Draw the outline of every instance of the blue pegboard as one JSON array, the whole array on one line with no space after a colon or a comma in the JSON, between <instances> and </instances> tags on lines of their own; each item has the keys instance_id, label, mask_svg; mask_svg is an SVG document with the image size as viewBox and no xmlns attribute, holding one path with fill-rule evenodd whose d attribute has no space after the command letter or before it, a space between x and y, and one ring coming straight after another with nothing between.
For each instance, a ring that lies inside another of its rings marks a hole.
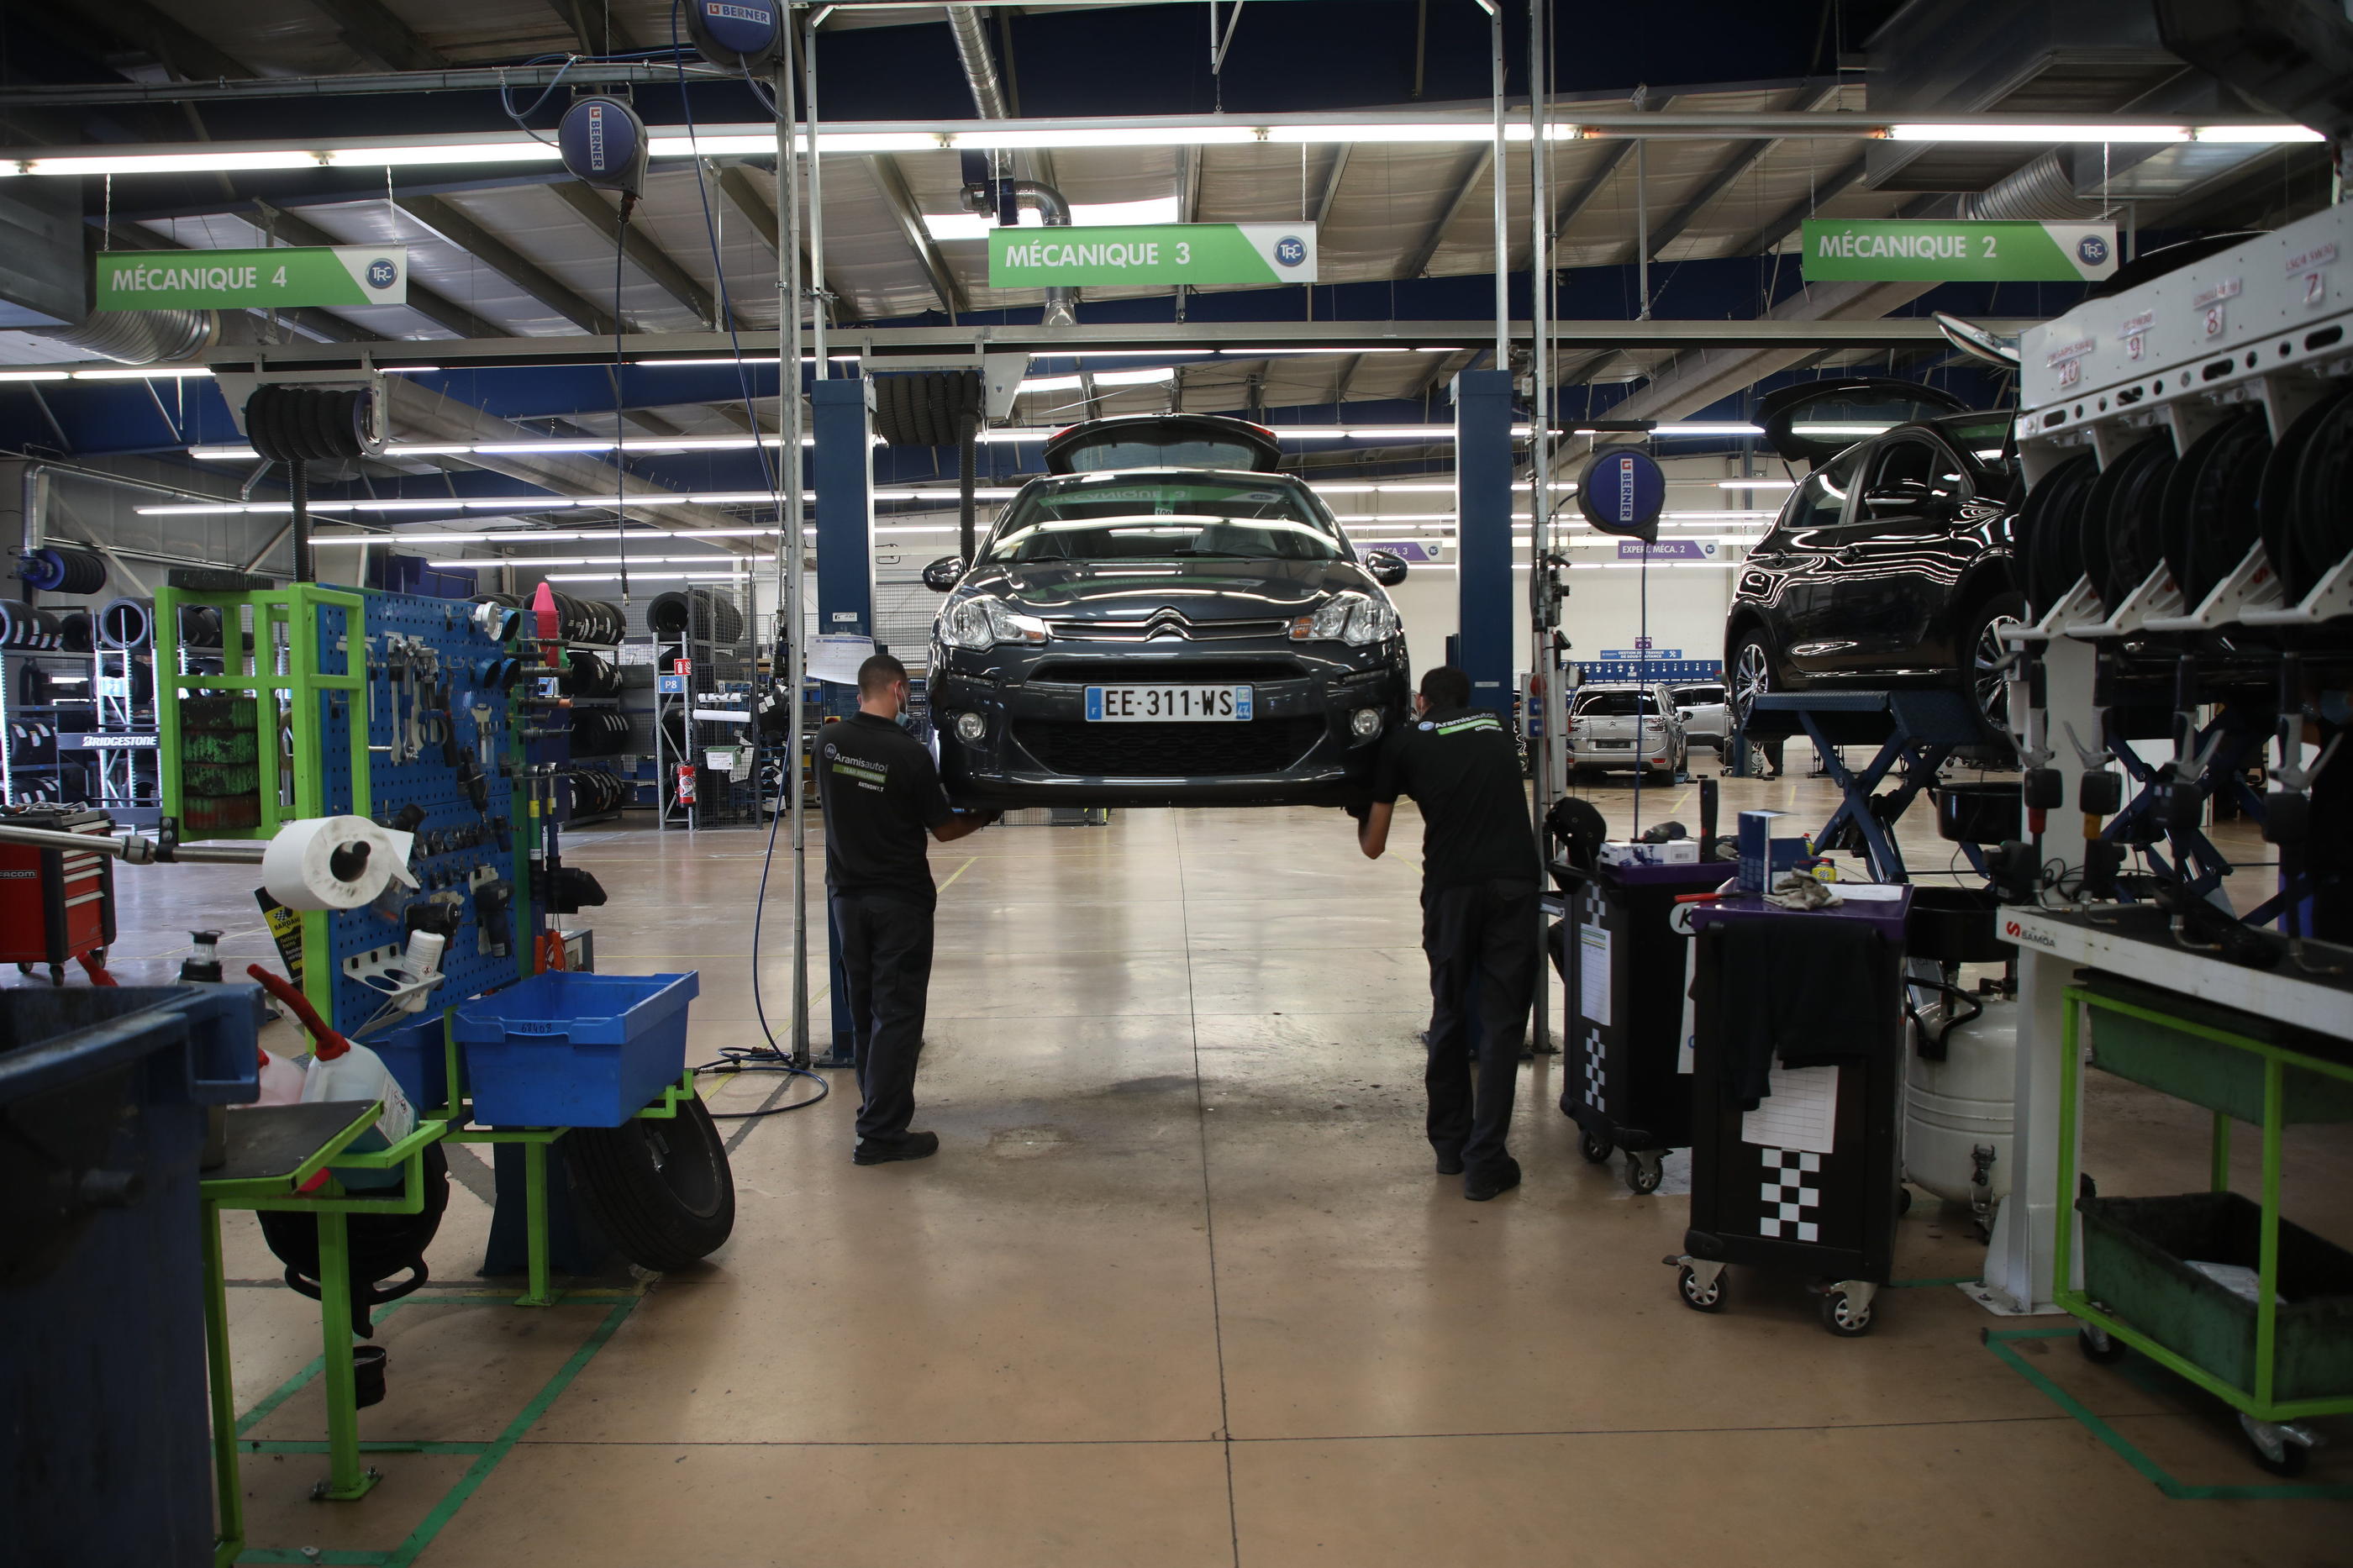
<instances>
[{"instance_id":1,"label":"blue pegboard","mask_svg":"<svg viewBox=\"0 0 2353 1568\"><path fill-rule=\"evenodd\" d=\"M343 973L344 961L406 940L401 912L408 902L446 888L465 893L463 923L442 960L445 981L433 1003L444 1007L529 973L529 937L515 938L512 919L501 921L505 953L483 953L468 879L477 868L487 868L522 894L516 874L515 831L520 827L536 839L541 825L531 816L528 793L512 774L514 731L527 722L527 710L505 695L483 691L476 673L487 661L523 656L486 636L470 619L467 602L367 591L365 638L370 663L384 663L388 635L419 641L432 652L448 681L457 744L480 761L481 736L470 709L478 703L492 708L487 803L478 813L436 742L427 741L415 761L399 762L385 749L370 752L370 815L385 822L413 803L426 811L419 836L481 829L482 842L430 854L421 837L409 866L425 886L413 890L396 883L374 905L329 915L330 961L336 976L332 1020L339 1029L356 1029L382 1005L378 995ZM354 809L348 738L353 693L322 693L324 805L334 814ZM391 748L399 721L381 670L372 678L374 717L368 731L371 748ZM321 613L322 665L332 673L348 669L343 610L329 608ZM562 752L562 742L540 742L530 746L535 762L552 749ZM542 923L533 909L531 931ZM527 679L513 696L533 689Z\"/></svg>"}]
</instances>

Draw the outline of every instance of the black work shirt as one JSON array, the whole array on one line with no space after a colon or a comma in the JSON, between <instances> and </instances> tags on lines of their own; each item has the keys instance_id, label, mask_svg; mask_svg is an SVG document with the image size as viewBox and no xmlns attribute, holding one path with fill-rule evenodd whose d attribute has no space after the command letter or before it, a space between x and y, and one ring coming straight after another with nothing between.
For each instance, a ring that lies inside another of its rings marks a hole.
<instances>
[{"instance_id":1,"label":"black work shirt","mask_svg":"<svg viewBox=\"0 0 2353 1568\"><path fill-rule=\"evenodd\" d=\"M954 815L927 748L892 721L861 712L820 730L816 737L817 770L825 826L828 889L836 893L889 893L930 906L936 900L927 856L928 829L945 824Z\"/></svg>"},{"instance_id":2,"label":"black work shirt","mask_svg":"<svg viewBox=\"0 0 2353 1568\"><path fill-rule=\"evenodd\" d=\"M1375 773L1373 800L1392 805L1402 793L1418 802L1425 822L1422 858L1424 889L1502 880L1537 885L1540 873L1516 743L1500 716L1488 709L1434 710L1393 731L1386 742Z\"/></svg>"}]
</instances>

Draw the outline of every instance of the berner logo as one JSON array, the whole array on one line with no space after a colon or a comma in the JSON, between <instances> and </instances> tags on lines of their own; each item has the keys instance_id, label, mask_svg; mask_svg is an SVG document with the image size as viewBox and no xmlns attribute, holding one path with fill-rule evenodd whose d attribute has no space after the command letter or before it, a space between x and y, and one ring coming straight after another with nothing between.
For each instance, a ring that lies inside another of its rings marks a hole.
<instances>
[{"instance_id":1,"label":"berner logo","mask_svg":"<svg viewBox=\"0 0 2353 1568\"><path fill-rule=\"evenodd\" d=\"M1636 468L1633 458L1630 456L1619 458L1617 466L1619 472L1618 520L1620 523L1633 521L1636 506Z\"/></svg>"},{"instance_id":2,"label":"berner logo","mask_svg":"<svg viewBox=\"0 0 2353 1568\"><path fill-rule=\"evenodd\" d=\"M589 157L592 169L600 173L606 170L604 123L605 120L604 105L593 103L589 108L588 119L589 133Z\"/></svg>"}]
</instances>

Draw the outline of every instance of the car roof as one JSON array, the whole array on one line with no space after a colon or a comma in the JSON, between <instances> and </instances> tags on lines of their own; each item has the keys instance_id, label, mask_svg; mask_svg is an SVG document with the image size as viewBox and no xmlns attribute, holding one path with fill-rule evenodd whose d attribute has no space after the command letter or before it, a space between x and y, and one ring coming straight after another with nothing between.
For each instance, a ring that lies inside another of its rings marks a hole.
<instances>
[{"instance_id":1,"label":"car roof","mask_svg":"<svg viewBox=\"0 0 2353 1568\"><path fill-rule=\"evenodd\" d=\"M1191 467L1160 466L1093 470L1034 476L1029 482L1033 484L1095 481L1139 476L1180 475L1214 478L1259 484L1277 481L1303 486L1303 481L1296 475L1261 470L1216 468Z\"/></svg>"}]
</instances>

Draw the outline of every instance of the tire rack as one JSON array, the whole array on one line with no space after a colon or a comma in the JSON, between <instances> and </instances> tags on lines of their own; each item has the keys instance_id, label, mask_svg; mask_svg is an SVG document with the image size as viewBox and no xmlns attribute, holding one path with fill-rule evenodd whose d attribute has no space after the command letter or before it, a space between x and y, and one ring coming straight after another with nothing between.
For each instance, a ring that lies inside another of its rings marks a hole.
<instances>
[{"instance_id":1,"label":"tire rack","mask_svg":"<svg viewBox=\"0 0 2353 1568\"><path fill-rule=\"evenodd\" d=\"M654 634L656 693L653 720L659 830L680 826L691 832L703 826L708 805L701 796L708 783L698 740L697 700L741 687L748 696L757 687L749 636L751 617L745 616L740 635L732 640L694 636L691 621L685 635ZM694 801L681 803L677 794L677 768L691 764L696 769L697 793ZM691 661L687 678L675 691L667 689L666 679L675 672L665 666L679 657ZM674 716L680 729L674 744L668 721ZM751 782L757 786L759 759L755 751ZM755 732L743 739L757 747Z\"/></svg>"},{"instance_id":2,"label":"tire rack","mask_svg":"<svg viewBox=\"0 0 2353 1568\"><path fill-rule=\"evenodd\" d=\"M2274 439L2353 371L2353 207L2339 205L2028 331L2022 339L2018 447L2030 488L2087 449L2104 470L2152 434L2171 436L2177 454L2242 408L2259 409ZM2153 930L2118 930L2115 906L2090 906L2092 913L2017 903L2003 910L2003 936L2019 946L2021 1016L2013 1198L1999 1211L1983 1280L1962 1289L2000 1315L2062 1310L2054 1297L2082 1290L2080 1261L2054 1269L2059 1209L2075 1197L2058 1189L2061 1172L2080 1168L2080 1129L2063 1118L2063 1067L2072 1040L2076 969L2088 964L2191 996L2348 1037L2345 985L2298 973L2294 963L2263 973L2181 948L2158 920ZM2064 798L2052 821L2071 823L2084 774L2107 769L2105 714L2094 697L2100 654L2125 642L2232 628L2301 627L2306 645L2342 648L2353 601L2353 559L2338 559L2296 604L2288 604L2260 543L2196 605L2188 605L2162 563L2107 610L2086 574L2009 637L2025 655L2009 676L2010 726L2026 764L2057 772ZM2036 842L2037 859L2059 867L2061 887L2083 873L2083 841L2061 828Z\"/></svg>"},{"instance_id":3,"label":"tire rack","mask_svg":"<svg viewBox=\"0 0 2353 1568\"><path fill-rule=\"evenodd\" d=\"M588 757L580 756L576 735L577 721L571 721L575 734L565 769L568 774L592 771L609 774L622 784L624 807L634 794L631 783L618 764L627 752L601 753ZM576 793L567 784L564 811L560 820L564 826L574 827L618 819L622 808L581 812ZM574 696L568 699L573 710L620 711L624 703L623 696ZM574 652L590 652L618 668L620 643L568 642L565 646L567 658Z\"/></svg>"}]
</instances>

